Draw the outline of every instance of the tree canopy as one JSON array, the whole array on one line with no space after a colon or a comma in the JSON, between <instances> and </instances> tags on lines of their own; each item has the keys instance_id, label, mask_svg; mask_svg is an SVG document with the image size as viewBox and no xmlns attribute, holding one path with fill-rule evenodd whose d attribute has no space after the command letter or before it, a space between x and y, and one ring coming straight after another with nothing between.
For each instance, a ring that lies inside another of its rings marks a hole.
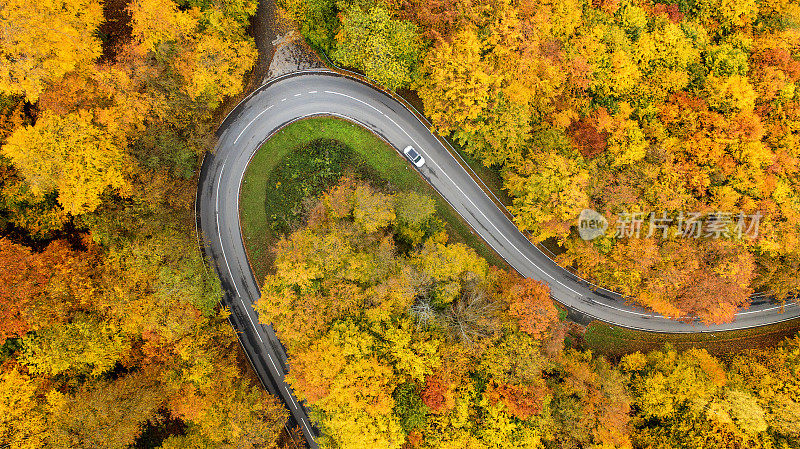
<instances>
[{"instance_id":1,"label":"tree canopy","mask_svg":"<svg viewBox=\"0 0 800 449\"><path fill-rule=\"evenodd\" d=\"M786 410L799 407L792 395L800 338L788 339L778 347L740 353L723 361L698 348L679 352L669 346L646 354L635 352L613 364L576 343L576 327L561 320L545 284L491 267L470 248L448 240L445 234L421 227L422 239L407 241L408 194L383 192L347 178L314 201L304 225L282 238L275 246L275 272L266 276L257 308L261 322L272 324L288 349L290 372L287 379L300 399L305 400L322 432L319 443L331 447L443 448L620 447L790 447L798 443L800 415Z\"/></svg>"},{"instance_id":2,"label":"tree canopy","mask_svg":"<svg viewBox=\"0 0 800 449\"><path fill-rule=\"evenodd\" d=\"M0 388L0 448L55 448L200 447L245 448L298 447L284 428L289 411L265 390L249 369L225 310L219 307L221 288L215 275L204 264L193 229L194 177L202 154L212 146L216 107L242 92L256 57L255 45L246 31L257 2L89 1L4 2L0 8Z\"/></svg>"},{"instance_id":3,"label":"tree canopy","mask_svg":"<svg viewBox=\"0 0 800 449\"><path fill-rule=\"evenodd\" d=\"M416 74L411 83L435 129L500 175L516 224L536 241L557 243L565 250L558 262L642 305L669 316L723 324L749 303L751 289L767 290L783 301L796 287L798 246L798 147L793 129L798 110L797 9L791 2L773 3L752 0L679 2L558 0L554 2L449 0L445 1L293 1L284 2L311 41L335 54L348 53L347 64L369 73L369 66L393 67L395 55L384 50L383 28L362 26L354 35L353 20L381 13L380 23L403 21L416 28L426 43L412 70ZM585 208L599 212L611 223L604 236L585 243L578 233L578 217ZM641 236L614 233L629 214L643 214L645 233ZM712 232L697 237L681 228L681 217L696 212ZM679 266L691 274L671 286L660 274ZM738 215L761 217L758 226L743 234ZM631 248L649 248L644 266L636 266ZM666 232L647 233L654 223ZM727 294L714 294L721 287Z\"/></svg>"}]
</instances>

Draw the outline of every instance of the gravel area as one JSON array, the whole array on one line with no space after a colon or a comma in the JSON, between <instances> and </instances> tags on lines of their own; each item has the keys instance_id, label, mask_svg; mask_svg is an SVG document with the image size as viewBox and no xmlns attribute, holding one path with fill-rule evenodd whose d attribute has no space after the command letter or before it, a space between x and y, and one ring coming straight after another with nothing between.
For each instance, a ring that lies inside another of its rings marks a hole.
<instances>
[{"instance_id":1,"label":"gravel area","mask_svg":"<svg viewBox=\"0 0 800 449\"><path fill-rule=\"evenodd\" d=\"M281 13L274 0L260 0L256 15L252 17L250 31L254 38L259 52L259 58L254 71L254 80L259 80L259 86L271 79L285 74L310 68L325 67L315 53L307 44L293 23Z\"/></svg>"}]
</instances>

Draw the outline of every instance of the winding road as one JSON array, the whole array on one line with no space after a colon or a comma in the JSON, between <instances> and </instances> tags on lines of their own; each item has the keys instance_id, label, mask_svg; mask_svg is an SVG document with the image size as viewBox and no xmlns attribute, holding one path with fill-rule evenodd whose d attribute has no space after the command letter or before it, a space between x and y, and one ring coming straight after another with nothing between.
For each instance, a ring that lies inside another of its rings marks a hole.
<instances>
[{"instance_id":1,"label":"winding road","mask_svg":"<svg viewBox=\"0 0 800 449\"><path fill-rule=\"evenodd\" d=\"M740 311L732 323L708 326L672 320L626 303L620 295L594 286L557 265L526 238L458 160L455 151L446 147L413 112L391 96L360 80L327 70L316 70L287 75L267 83L241 102L228 116L218 131L218 143L215 151L205 157L200 175L196 205L197 221L206 257L220 277L224 292L224 304L231 309L231 323L239 332L242 344L256 371L268 390L282 398L313 448L317 434L303 405L298 402L283 377L288 370L285 351L270 326L260 324L252 305L261 296L246 255L239 222L239 192L246 167L263 142L287 124L303 118L322 115L336 116L359 124L374 132L398 150L412 144L425 158L426 163L419 171L421 176L434 187L482 238L520 274L549 284L552 298L576 313L611 324L638 330L673 333L715 332L767 325L800 317L800 307L794 302L783 307L770 303L766 297L756 297L749 309Z\"/></svg>"}]
</instances>

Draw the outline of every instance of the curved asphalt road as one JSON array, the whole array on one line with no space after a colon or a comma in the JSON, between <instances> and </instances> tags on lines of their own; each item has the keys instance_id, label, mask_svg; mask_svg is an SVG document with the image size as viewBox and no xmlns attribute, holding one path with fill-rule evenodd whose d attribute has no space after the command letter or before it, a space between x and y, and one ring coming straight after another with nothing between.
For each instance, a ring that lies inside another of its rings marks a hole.
<instances>
[{"instance_id":1,"label":"curved asphalt road","mask_svg":"<svg viewBox=\"0 0 800 449\"><path fill-rule=\"evenodd\" d=\"M267 83L247 98L232 111L218 131L219 140L215 152L205 156L198 185L197 216L207 258L217 270L225 292L224 304L232 310L231 323L240 333L240 339L259 376L270 391L282 397L313 448L316 433L302 405L298 404L283 378L287 369L285 352L271 327L260 324L252 305L261 295L247 259L239 224L239 190L248 162L265 140L288 123L309 116L332 115L351 120L371 130L399 150L410 144L424 155L427 163L418 171L496 252L521 274L548 283L553 298L573 311L612 324L639 330L675 333L712 332L761 326L800 317L800 307L794 302L782 308L763 298L754 301L749 309L740 311L733 322L721 325L694 325L664 318L640 308L626 304L623 298L613 292L595 287L558 266L525 238L449 151L412 112L389 95L358 80L329 71L318 70L289 75Z\"/></svg>"}]
</instances>

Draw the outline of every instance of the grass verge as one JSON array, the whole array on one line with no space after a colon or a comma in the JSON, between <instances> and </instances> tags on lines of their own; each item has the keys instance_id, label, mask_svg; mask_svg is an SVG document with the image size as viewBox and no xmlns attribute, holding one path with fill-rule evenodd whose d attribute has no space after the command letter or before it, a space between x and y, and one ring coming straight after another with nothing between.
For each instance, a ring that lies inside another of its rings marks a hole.
<instances>
[{"instance_id":1,"label":"grass verge","mask_svg":"<svg viewBox=\"0 0 800 449\"><path fill-rule=\"evenodd\" d=\"M585 347L595 352L614 358L637 351L646 352L662 348L666 344L670 344L679 350L694 348L704 348L715 356L724 357L749 349L773 347L787 337L794 335L800 328L800 319L771 325L741 330L712 333L680 334L670 334L639 331L613 326L600 322L590 323L583 337Z\"/></svg>"},{"instance_id":2,"label":"grass verge","mask_svg":"<svg viewBox=\"0 0 800 449\"><path fill-rule=\"evenodd\" d=\"M508 268L507 264L479 237L472 230L447 202L400 156L396 150L374 134L360 126L341 119L330 117L317 117L297 121L285 127L269 139L259 150L250 162L244 176L240 194L240 218L245 247L259 285L272 266L271 248L282 234L270 226L274 215L292 216L292 211L286 210L292 201L278 201L274 198L267 198L267 193L275 190L275 186L270 184L279 165L286 164L299 164L301 158L292 157L292 153L319 139L331 139L346 145L352 152L338 169L354 171L375 185L394 191L413 191L435 198L438 217L444 222L451 241L467 244L490 263L501 268ZM323 191L326 183L321 181L314 189L305 189L306 194L317 195ZM304 179L289 179L294 183L304 183ZM289 190L290 186L282 184L282 188Z\"/></svg>"}]
</instances>

